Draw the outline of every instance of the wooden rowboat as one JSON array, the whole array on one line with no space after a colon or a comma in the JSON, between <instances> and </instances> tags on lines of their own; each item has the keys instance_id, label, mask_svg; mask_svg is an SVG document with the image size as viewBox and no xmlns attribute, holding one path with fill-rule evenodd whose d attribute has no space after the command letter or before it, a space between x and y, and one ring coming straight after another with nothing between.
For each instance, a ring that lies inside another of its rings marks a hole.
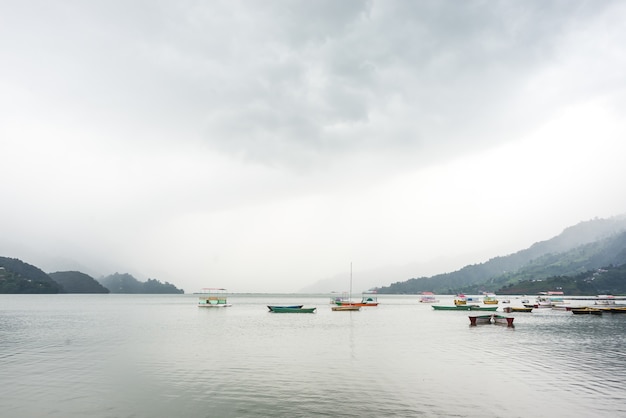
<instances>
[{"instance_id":1,"label":"wooden rowboat","mask_svg":"<svg viewBox=\"0 0 626 418\"><path fill-rule=\"evenodd\" d=\"M360 306L350 305L343 305L339 306L335 306L331 307L332 311L359 311L361 307Z\"/></svg>"}]
</instances>

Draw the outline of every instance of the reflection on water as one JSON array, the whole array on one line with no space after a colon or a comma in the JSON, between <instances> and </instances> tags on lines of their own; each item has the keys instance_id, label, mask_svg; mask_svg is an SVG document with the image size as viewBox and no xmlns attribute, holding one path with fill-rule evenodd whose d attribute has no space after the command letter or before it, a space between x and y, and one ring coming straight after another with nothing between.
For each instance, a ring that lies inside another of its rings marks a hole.
<instances>
[{"instance_id":1,"label":"reflection on water","mask_svg":"<svg viewBox=\"0 0 626 418\"><path fill-rule=\"evenodd\" d=\"M467 312L435 311L412 296L379 296L380 306L355 312L331 312L327 296L257 295L230 297L233 307L220 309L197 309L194 295L1 295L0 302L0 409L3 417L113 417L232 416L236 417L387 416L515 417L540 416L597 416L626 414L626 385L621 378L625 371L626 315L574 315L565 311L540 310L515 315L515 328L492 325L470 327ZM266 304L297 303L318 307L317 314L274 314L267 312Z\"/></svg>"}]
</instances>

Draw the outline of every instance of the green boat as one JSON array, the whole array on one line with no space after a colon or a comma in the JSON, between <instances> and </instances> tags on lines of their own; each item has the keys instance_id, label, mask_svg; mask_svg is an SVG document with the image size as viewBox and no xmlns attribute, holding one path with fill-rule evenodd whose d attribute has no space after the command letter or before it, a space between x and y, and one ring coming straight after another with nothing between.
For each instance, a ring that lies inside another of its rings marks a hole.
<instances>
[{"instance_id":1,"label":"green boat","mask_svg":"<svg viewBox=\"0 0 626 418\"><path fill-rule=\"evenodd\" d=\"M450 306L436 305L432 305L433 310L443 310L466 311L497 311L497 306L491 306L485 307L477 305L460 305Z\"/></svg>"},{"instance_id":2,"label":"green boat","mask_svg":"<svg viewBox=\"0 0 626 418\"><path fill-rule=\"evenodd\" d=\"M291 307L282 307L274 306L271 312L276 313L314 313L316 309L315 307L313 308Z\"/></svg>"}]
</instances>

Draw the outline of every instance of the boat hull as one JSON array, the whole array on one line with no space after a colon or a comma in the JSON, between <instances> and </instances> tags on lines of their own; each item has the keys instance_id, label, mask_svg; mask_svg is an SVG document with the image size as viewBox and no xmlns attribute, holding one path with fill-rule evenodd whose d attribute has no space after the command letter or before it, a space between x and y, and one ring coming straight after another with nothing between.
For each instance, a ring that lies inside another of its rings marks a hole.
<instances>
[{"instance_id":1,"label":"boat hull","mask_svg":"<svg viewBox=\"0 0 626 418\"><path fill-rule=\"evenodd\" d=\"M349 306L368 307L366 306L374 307L378 306L378 302L336 302L337 306Z\"/></svg>"},{"instance_id":2,"label":"boat hull","mask_svg":"<svg viewBox=\"0 0 626 418\"><path fill-rule=\"evenodd\" d=\"M528 313L532 312L533 308L531 307L512 307L511 306L503 308L503 311L508 313L511 312L523 312Z\"/></svg>"},{"instance_id":3,"label":"boat hull","mask_svg":"<svg viewBox=\"0 0 626 418\"><path fill-rule=\"evenodd\" d=\"M344 305L340 306L335 306L331 307L332 311L359 311L361 307L359 306L347 305Z\"/></svg>"},{"instance_id":4,"label":"boat hull","mask_svg":"<svg viewBox=\"0 0 626 418\"><path fill-rule=\"evenodd\" d=\"M443 310L466 311L497 311L497 306L492 306L486 307L475 305L458 305L454 306L436 305L432 305L432 308L436 310Z\"/></svg>"},{"instance_id":5,"label":"boat hull","mask_svg":"<svg viewBox=\"0 0 626 418\"><path fill-rule=\"evenodd\" d=\"M284 308L299 309L303 307L303 305L293 305L283 306L269 305L267 306L270 311L274 311L277 308Z\"/></svg>"},{"instance_id":6,"label":"boat hull","mask_svg":"<svg viewBox=\"0 0 626 418\"><path fill-rule=\"evenodd\" d=\"M495 314L489 315L471 315L468 317L470 321L470 326L475 326L481 324L492 324L490 323L505 325L509 327L513 327L514 318L506 316Z\"/></svg>"},{"instance_id":7,"label":"boat hull","mask_svg":"<svg viewBox=\"0 0 626 418\"><path fill-rule=\"evenodd\" d=\"M277 313L314 313L316 309L317 308L313 308L283 307L274 307L274 309L270 312Z\"/></svg>"},{"instance_id":8,"label":"boat hull","mask_svg":"<svg viewBox=\"0 0 626 418\"><path fill-rule=\"evenodd\" d=\"M491 323L492 315L476 315L474 316L469 316L470 324L470 325L474 326L482 324L489 324Z\"/></svg>"},{"instance_id":9,"label":"boat hull","mask_svg":"<svg viewBox=\"0 0 626 418\"><path fill-rule=\"evenodd\" d=\"M593 315L602 315L602 311L601 309L591 308L573 308L575 309L571 309L571 312L576 315L584 314Z\"/></svg>"}]
</instances>

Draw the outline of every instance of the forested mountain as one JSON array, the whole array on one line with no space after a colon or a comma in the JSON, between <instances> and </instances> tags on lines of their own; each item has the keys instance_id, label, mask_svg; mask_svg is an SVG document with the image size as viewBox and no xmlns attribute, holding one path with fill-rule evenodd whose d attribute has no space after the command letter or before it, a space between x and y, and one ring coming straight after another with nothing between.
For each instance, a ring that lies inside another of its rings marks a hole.
<instances>
[{"instance_id":1,"label":"forested mountain","mask_svg":"<svg viewBox=\"0 0 626 418\"><path fill-rule=\"evenodd\" d=\"M76 271L66 271L60 272L49 273L48 276L61 285L65 293L109 293L109 290L103 286L97 281L89 275Z\"/></svg>"},{"instance_id":2,"label":"forested mountain","mask_svg":"<svg viewBox=\"0 0 626 418\"><path fill-rule=\"evenodd\" d=\"M24 262L18 259L4 257L0 257L0 293L60 293L63 291L61 286L40 269Z\"/></svg>"},{"instance_id":3,"label":"forested mountain","mask_svg":"<svg viewBox=\"0 0 626 418\"><path fill-rule=\"evenodd\" d=\"M512 283L502 288L497 290L497 294L536 294L543 291L550 290L557 290L562 291L567 295L588 295L611 294L615 295L626 294L626 263L619 266L610 266L603 268L588 271L572 276L556 276L550 277L544 280L528 280Z\"/></svg>"},{"instance_id":4,"label":"forested mountain","mask_svg":"<svg viewBox=\"0 0 626 418\"><path fill-rule=\"evenodd\" d=\"M149 279L145 282L141 282L136 279L130 274L122 274L116 273L97 280L113 293L140 294L163 294L184 293L184 290L178 289L173 285L167 282L163 283L155 279Z\"/></svg>"},{"instance_id":5,"label":"forested mountain","mask_svg":"<svg viewBox=\"0 0 626 418\"><path fill-rule=\"evenodd\" d=\"M181 289L177 289L174 285L167 282L163 283L154 279L149 279L145 282L140 282L130 275L117 273L103 278L97 281L88 275L77 271L56 272L48 274L36 267L17 259L0 257L0 293L10 294L31 293L112 293L181 294L185 291Z\"/></svg>"},{"instance_id":6,"label":"forested mountain","mask_svg":"<svg viewBox=\"0 0 626 418\"><path fill-rule=\"evenodd\" d=\"M584 222L566 229L559 235L549 240L534 244L529 248L507 256L496 257L484 263L466 266L459 270L430 277L414 278L404 282L399 282L378 289L378 293L415 294L425 291L446 294L453 294L458 292L477 293L481 291L492 291L505 287L511 287L520 281L541 280L554 276L572 276L608 266L619 266L626 263L626 215L607 219L596 219ZM626 292L626 283L624 283L624 292Z\"/></svg>"}]
</instances>

